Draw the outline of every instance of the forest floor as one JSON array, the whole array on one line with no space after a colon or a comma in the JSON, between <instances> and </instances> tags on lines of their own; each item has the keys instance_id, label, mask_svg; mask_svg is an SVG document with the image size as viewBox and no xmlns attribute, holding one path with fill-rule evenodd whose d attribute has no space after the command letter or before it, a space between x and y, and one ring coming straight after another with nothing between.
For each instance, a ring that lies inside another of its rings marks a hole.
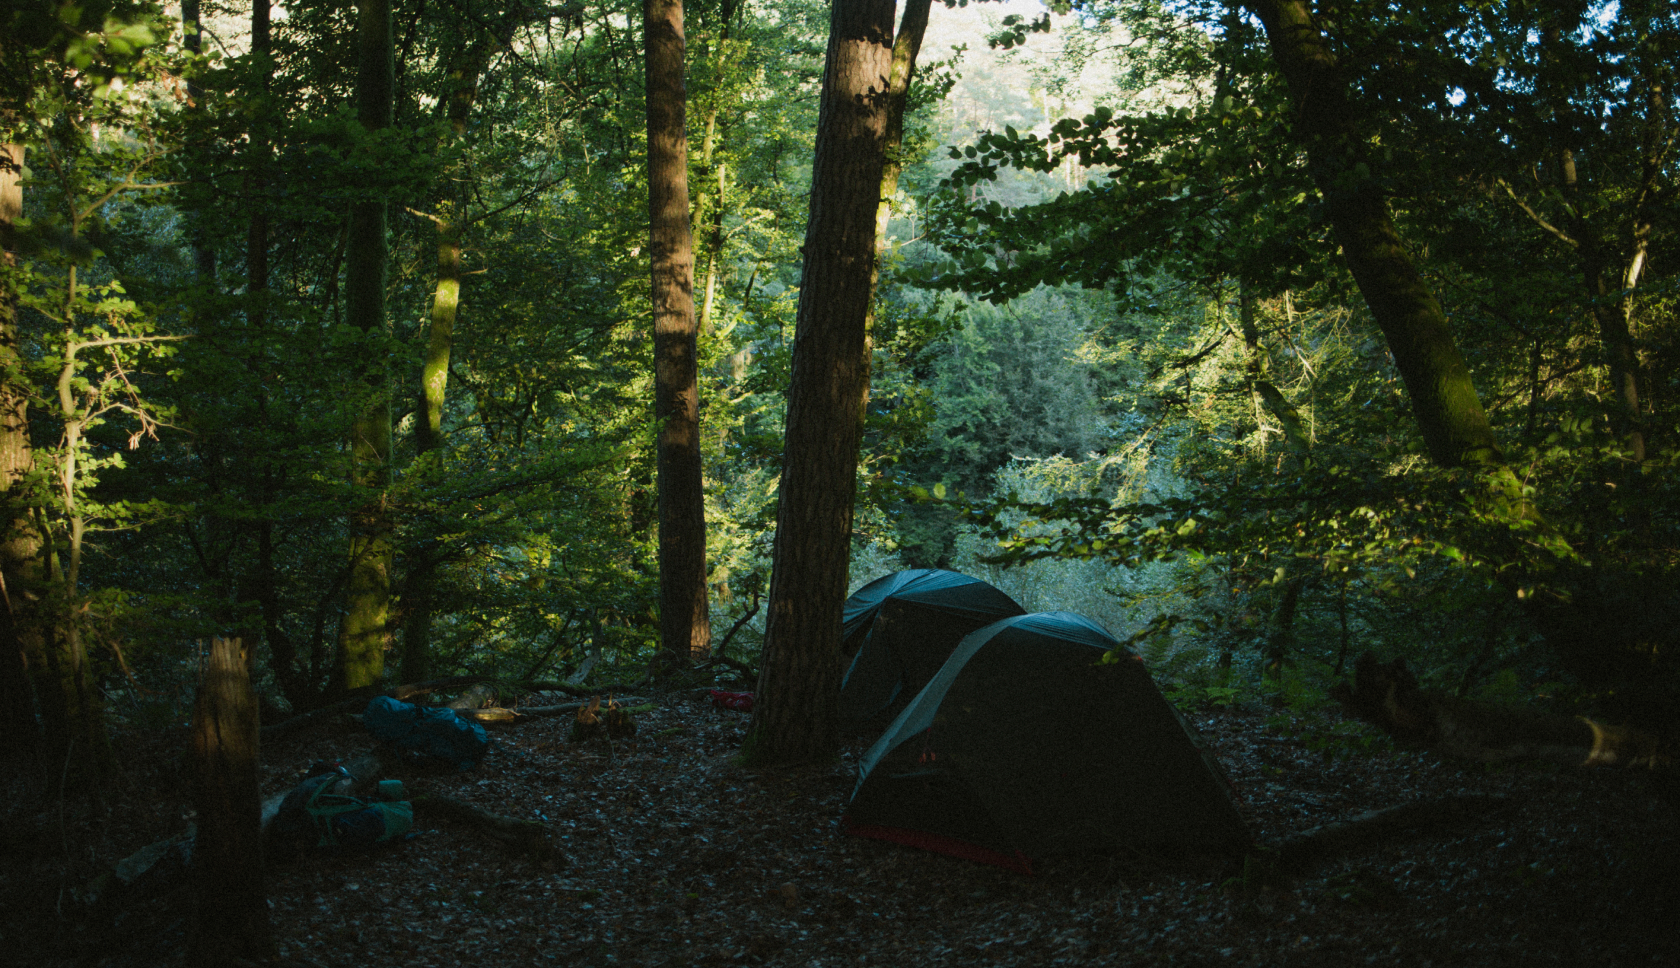
<instances>
[{"instance_id":1,"label":"forest floor","mask_svg":"<svg viewBox=\"0 0 1680 968\"><path fill-rule=\"evenodd\" d=\"M478 768L463 773L418 767L388 754L385 775L510 816L550 822L565 856L545 863L518 854L467 826L421 818L411 839L367 853L307 857L271 867L266 882L281 966L766 965L785 966L1088 965L1672 965L1680 892L1680 826L1674 813L1638 778L1624 773L1467 767L1420 753L1323 744L1323 734L1258 709L1207 710L1190 717L1215 749L1259 838L1272 839L1402 802L1467 793L1504 795L1506 806L1404 842L1383 843L1331 861L1283 886L1243 887L1241 862L1098 856L1043 861L1034 877L839 833L838 820L854 785L858 745L830 769L756 773L732 765L747 718L683 696L665 696L639 718L636 740L567 742L567 718L534 719L493 730L497 747ZM94 918L76 908L77 891L94 873L151 841L183 831L192 811L182 767L184 736L151 734L130 739L122 776L99 809L10 797L0 874L0 962L154 967L184 962L190 892L162 892ZM371 738L340 723L307 728L264 746L264 795L289 788L313 760L347 759L375 748Z\"/></svg>"}]
</instances>

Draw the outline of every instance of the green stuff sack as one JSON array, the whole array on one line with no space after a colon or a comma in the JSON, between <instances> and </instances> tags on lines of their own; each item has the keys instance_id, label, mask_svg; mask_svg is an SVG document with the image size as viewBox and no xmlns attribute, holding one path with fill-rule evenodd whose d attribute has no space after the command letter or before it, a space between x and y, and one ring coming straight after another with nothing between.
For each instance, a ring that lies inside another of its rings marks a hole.
<instances>
[{"instance_id":1,"label":"green stuff sack","mask_svg":"<svg viewBox=\"0 0 1680 968\"><path fill-rule=\"evenodd\" d=\"M345 849L367 848L402 837L412 829L413 820L412 803L402 800L372 800L331 792L333 786L348 775L340 767L311 776L298 784L283 800L272 823L270 846L284 855L314 847Z\"/></svg>"},{"instance_id":2,"label":"green stuff sack","mask_svg":"<svg viewBox=\"0 0 1680 968\"><path fill-rule=\"evenodd\" d=\"M310 797L306 809L320 835L317 846L347 848L369 847L395 839L407 833L413 826L412 804L408 801L374 801L346 795L325 792L331 784L321 784Z\"/></svg>"}]
</instances>

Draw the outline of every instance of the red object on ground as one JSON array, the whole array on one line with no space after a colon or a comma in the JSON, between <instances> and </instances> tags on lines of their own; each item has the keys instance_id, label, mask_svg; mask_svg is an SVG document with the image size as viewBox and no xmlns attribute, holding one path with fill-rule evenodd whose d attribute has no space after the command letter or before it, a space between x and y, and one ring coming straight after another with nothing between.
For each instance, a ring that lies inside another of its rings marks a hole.
<instances>
[{"instance_id":1,"label":"red object on ground","mask_svg":"<svg viewBox=\"0 0 1680 968\"><path fill-rule=\"evenodd\" d=\"M716 708L747 712L751 712L753 708L754 692L731 692L715 689L708 690Z\"/></svg>"},{"instance_id":2,"label":"red object on ground","mask_svg":"<svg viewBox=\"0 0 1680 968\"><path fill-rule=\"evenodd\" d=\"M850 835L888 841L999 867L1029 876L1033 875L1030 859L1018 850L1008 854L951 837L907 828L867 824L856 824L843 815L841 822L843 831Z\"/></svg>"}]
</instances>

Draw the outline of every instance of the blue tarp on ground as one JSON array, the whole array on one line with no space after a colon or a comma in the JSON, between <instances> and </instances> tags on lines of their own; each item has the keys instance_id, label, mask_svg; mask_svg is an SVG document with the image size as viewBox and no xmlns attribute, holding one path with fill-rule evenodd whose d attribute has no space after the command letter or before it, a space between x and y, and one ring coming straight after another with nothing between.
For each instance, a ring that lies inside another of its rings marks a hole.
<instances>
[{"instance_id":1,"label":"blue tarp on ground","mask_svg":"<svg viewBox=\"0 0 1680 968\"><path fill-rule=\"evenodd\" d=\"M364 713L363 726L374 735L404 748L449 760L464 770L476 765L488 750L490 739L482 726L462 720L453 710L445 708L419 707L393 698L381 696L370 701Z\"/></svg>"}]
</instances>

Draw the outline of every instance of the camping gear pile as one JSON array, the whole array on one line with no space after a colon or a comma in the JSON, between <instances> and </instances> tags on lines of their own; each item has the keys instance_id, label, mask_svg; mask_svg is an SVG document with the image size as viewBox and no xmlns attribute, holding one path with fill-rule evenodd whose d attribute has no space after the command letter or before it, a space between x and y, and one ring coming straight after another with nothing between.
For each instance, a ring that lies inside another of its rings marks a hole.
<instances>
[{"instance_id":1,"label":"camping gear pile","mask_svg":"<svg viewBox=\"0 0 1680 968\"><path fill-rule=\"evenodd\" d=\"M386 696L380 696L370 700L363 713L363 726L373 735L405 750L450 761L461 771L475 767L489 749L490 741L486 730L476 723L464 720L451 708L418 706Z\"/></svg>"},{"instance_id":2,"label":"camping gear pile","mask_svg":"<svg viewBox=\"0 0 1680 968\"><path fill-rule=\"evenodd\" d=\"M1248 845L1251 836L1231 797L1228 782L1195 731L1164 698L1139 659L1092 620L1070 612L1028 613L1001 591L979 580L947 571L917 570L891 574L864 587L845 604L844 643L855 652L840 694L842 714L854 727L867 728L892 717L860 763L859 780L841 824L849 834L895 842L1030 873L1034 858L1102 849L1184 853L1216 853Z\"/></svg>"},{"instance_id":3,"label":"camping gear pile","mask_svg":"<svg viewBox=\"0 0 1680 968\"><path fill-rule=\"evenodd\" d=\"M403 837L413 827L413 804L405 799L402 781L384 780L377 783L378 799L369 799L345 793L357 778L343 765L318 763L309 768L309 776L289 791L280 803L268 831L270 847L283 856L311 848L365 849Z\"/></svg>"}]
</instances>

